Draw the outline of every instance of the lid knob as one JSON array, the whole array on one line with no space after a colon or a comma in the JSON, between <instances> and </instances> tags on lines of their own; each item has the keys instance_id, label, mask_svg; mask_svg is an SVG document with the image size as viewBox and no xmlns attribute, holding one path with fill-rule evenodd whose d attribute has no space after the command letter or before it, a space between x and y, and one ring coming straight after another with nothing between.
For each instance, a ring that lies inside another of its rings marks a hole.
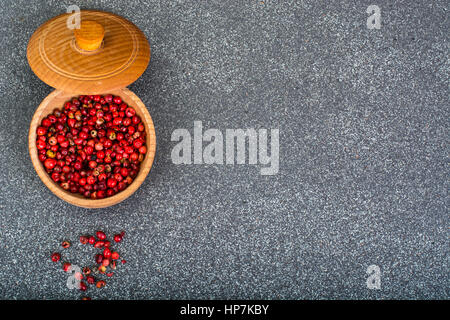
<instances>
[{"instance_id":1,"label":"lid knob","mask_svg":"<svg viewBox=\"0 0 450 320\"><path fill-rule=\"evenodd\" d=\"M74 33L76 41L77 46L81 49L87 51L94 51L98 49L101 45L104 37L105 31L102 25L94 21L88 21L81 21L79 29L74 29Z\"/></svg>"}]
</instances>

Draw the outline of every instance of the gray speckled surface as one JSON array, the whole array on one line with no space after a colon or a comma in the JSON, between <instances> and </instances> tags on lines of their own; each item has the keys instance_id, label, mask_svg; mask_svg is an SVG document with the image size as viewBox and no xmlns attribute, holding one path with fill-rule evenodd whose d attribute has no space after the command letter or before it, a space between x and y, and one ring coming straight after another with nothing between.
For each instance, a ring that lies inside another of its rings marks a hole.
<instances>
[{"instance_id":1,"label":"gray speckled surface","mask_svg":"<svg viewBox=\"0 0 450 320\"><path fill-rule=\"evenodd\" d=\"M105 9L128 18L144 31L152 46L152 60L145 74L129 87L146 103L155 123L158 145L153 169L140 189L124 202L108 209L86 210L69 205L55 197L38 178L28 157L27 130L35 109L52 90L33 74L26 61L26 45L34 30L46 20L65 11L62 2L17 0L1 2L0 125L0 299L78 299L81 293L65 288L66 275L49 260L49 255L65 237L74 240L81 234L101 228L109 232L126 230L126 240L117 247L128 262L105 289L87 291L94 299L249 298L297 299L332 298L385 299L394 298L449 299L448 133L449 115L448 1L289 1L153 1L76 1L81 8ZM194 120L202 120L204 128L280 128L280 172L275 176L260 176L259 166L243 165L228 166L174 165L169 157L174 144L169 138L176 127L192 129ZM382 290L366 289L366 268L373 263L382 269ZM376 3L382 10L381 30L366 29L367 5ZM72 262L85 263L93 249L76 244L66 255Z\"/></svg>"}]
</instances>

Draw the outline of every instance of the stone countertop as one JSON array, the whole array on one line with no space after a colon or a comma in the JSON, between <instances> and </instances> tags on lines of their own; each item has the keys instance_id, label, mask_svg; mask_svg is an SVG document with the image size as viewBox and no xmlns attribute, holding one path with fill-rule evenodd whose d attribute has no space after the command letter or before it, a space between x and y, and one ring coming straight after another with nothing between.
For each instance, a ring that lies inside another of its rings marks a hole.
<instances>
[{"instance_id":1,"label":"stone countertop","mask_svg":"<svg viewBox=\"0 0 450 320\"><path fill-rule=\"evenodd\" d=\"M124 202L106 209L88 210L65 203L50 192L35 173L28 154L27 131L36 107L53 90L38 79L27 65L26 49L29 38L39 25L66 10L60 1L14 0L1 3L0 124L0 299L78 299L82 294L66 287L67 275L48 258L64 238L74 241L72 248L63 252L64 258L83 266L95 251L76 242L79 235L101 229L111 234L125 229L125 240L116 247L127 261L103 290L89 289L85 295L103 299L351 299L449 299L448 137L449 102L448 97L448 1L370 1L381 8L381 29L367 29L367 1L218 1L76 1L82 9L99 9L122 15L143 30L152 47L151 63L143 76L130 86L148 107L155 124L158 145L154 166L140 189ZM193 133L194 121L202 121L203 130L216 128L225 133L227 129L279 129L279 172L274 175L260 175L261 165L175 165L172 160L172 131L183 127ZM381 290L368 290L366 268L374 264L381 268Z\"/></svg>"}]
</instances>

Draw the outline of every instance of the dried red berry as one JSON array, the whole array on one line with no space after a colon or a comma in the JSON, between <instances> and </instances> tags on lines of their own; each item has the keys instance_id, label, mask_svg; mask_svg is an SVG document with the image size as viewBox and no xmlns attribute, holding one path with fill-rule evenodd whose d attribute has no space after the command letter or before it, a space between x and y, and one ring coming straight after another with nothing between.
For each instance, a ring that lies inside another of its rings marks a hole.
<instances>
[{"instance_id":1,"label":"dried red berry","mask_svg":"<svg viewBox=\"0 0 450 320\"><path fill-rule=\"evenodd\" d=\"M102 248L104 245L104 241L97 241L94 245L95 248Z\"/></svg>"},{"instance_id":2,"label":"dried red berry","mask_svg":"<svg viewBox=\"0 0 450 320\"><path fill-rule=\"evenodd\" d=\"M99 240L105 240L106 238L106 234L102 231L98 231L97 230L96 235Z\"/></svg>"},{"instance_id":3,"label":"dried red berry","mask_svg":"<svg viewBox=\"0 0 450 320\"><path fill-rule=\"evenodd\" d=\"M118 252L113 252L111 255L111 259L116 260L120 259L118 258L120 257Z\"/></svg>"},{"instance_id":4,"label":"dried red berry","mask_svg":"<svg viewBox=\"0 0 450 320\"><path fill-rule=\"evenodd\" d=\"M53 172L51 176L51 177L53 181L58 182L60 179L60 174L56 172Z\"/></svg>"},{"instance_id":5,"label":"dried red berry","mask_svg":"<svg viewBox=\"0 0 450 320\"><path fill-rule=\"evenodd\" d=\"M96 178L93 176L88 176L86 179L86 180L89 185L93 185L96 181Z\"/></svg>"},{"instance_id":6,"label":"dried red berry","mask_svg":"<svg viewBox=\"0 0 450 320\"><path fill-rule=\"evenodd\" d=\"M52 159L46 159L44 162L44 166L48 169L50 170L54 168L55 167L57 163L56 160Z\"/></svg>"},{"instance_id":7,"label":"dried red berry","mask_svg":"<svg viewBox=\"0 0 450 320\"><path fill-rule=\"evenodd\" d=\"M96 286L97 288L101 288L105 287L106 283L104 280L99 280L98 282L97 280Z\"/></svg>"},{"instance_id":8,"label":"dried red berry","mask_svg":"<svg viewBox=\"0 0 450 320\"><path fill-rule=\"evenodd\" d=\"M69 248L71 244L69 244L71 243L67 241L63 241L61 245L63 248Z\"/></svg>"},{"instance_id":9,"label":"dried red berry","mask_svg":"<svg viewBox=\"0 0 450 320\"><path fill-rule=\"evenodd\" d=\"M86 291L87 289L87 285L82 281L80 281L80 285L79 289L82 291Z\"/></svg>"},{"instance_id":10,"label":"dried red berry","mask_svg":"<svg viewBox=\"0 0 450 320\"><path fill-rule=\"evenodd\" d=\"M94 284L95 280L95 278L91 275L90 275L86 277L86 281L90 284Z\"/></svg>"},{"instance_id":11,"label":"dried red berry","mask_svg":"<svg viewBox=\"0 0 450 320\"><path fill-rule=\"evenodd\" d=\"M48 118L44 118L42 121L42 126L47 127L51 126L52 123Z\"/></svg>"},{"instance_id":12,"label":"dried red berry","mask_svg":"<svg viewBox=\"0 0 450 320\"><path fill-rule=\"evenodd\" d=\"M99 254L98 253L95 257L95 261L97 264L101 264L103 260L103 255Z\"/></svg>"},{"instance_id":13,"label":"dried red berry","mask_svg":"<svg viewBox=\"0 0 450 320\"><path fill-rule=\"evenodd\" d=\"M83 268L83 272L85 275L89 275L91 273L91 269L87 267L85 267Z\"/></svg>"},{"instance_id":14,"label":"dried red berry","mask_svg":"<svg viewBox=\"0 0 450 320\"><path fill-rule=\"evenodd\" d=\"M51 256L51 260L54 262L58 262L61 258L61 255L60 254L55 252L55 254L54 252Z\"/></svg>"},{"instance_id":15,"label":"dried red berry","mask_svg":"<svg viewBox=\"0 0 450 320\"><path fill-rule=\"evenodd\" d=\"M122 235L118 234L117 233L114 237L114 241L117 242L117 243L122 241Z\"/></svg>"},{"instance_id":16,"label":"dried red berry","mask_svg":"<svg viewBox=\"0 0 450 320\"><path fill-rule=\"evenodd\" d=\"M132 108L127 108L125 111L126 116L130 118L132 118L136 113L134 109Z\"/></svg>"},{"instance_id":17,"label":"dried red berry","mask_svg":"<svg viewBox=\"0 0 450 320\"><path fill-rule=\"evenodd\" d=\"M115 104L120 105L122 102L122 100L119 96L115 96L113 99L113 101Z\"/></svg>"},{"instance_id":18,"label":"dried red berry","mask_svg":"<svg viewBox=\"0 0 450 320\"><path fill-rule=\"evenodd\" d=\"M143 146L139 148L139 152L142 154L146 154L147 150L146 146Z\"/></svg>"},{"instance_id":19,"label":"dried red berry","mask_svg":"<svg viewBox=\"0 0 450 320\"><path fill-rule=\"evenodd\" d=\"M67 262L66 261L63 265L63 269L65 272L69 272L71 268L71 264Z\"/></svg>"},{"instance_id":20,"label":"dried red berry","mask_svg":"<svg viewBox=\"0 0 450 320\"><path fill-rule=\"evenodd\" d=\"M89 239L87 238L89 237L84 236L80 236L80 243L85 244L87 244Z\"/></svg>"},{"instance_id":21,"label":"dried red berry","mask_svg":"<svg viewBox=\"0 0 450 320\"><path fill-rule=\"evenodd\" d=\"M111 250L109 248L105 248L103 252L103 256L106 258L110 258L111 256Z\"/></svg>"},{"instance_id":22,"label":"dried red berry","mask_svg":"<svg viewBox=\"0 0 450 320\"><path fill-rule=\"evenodd\" d=\"M47 128L42 126L40 127L38 127L37 130L37 134L38 136L42 136L46 134L47 132Z\"/></svg>"},{"instance_id":23,"label":"dried red berry","mask_svg":"<svg viewBox=\"0 0 450 320\"><path fill-rule=\"evenodd\" d=\"M117 183L117 180L113 178L111 178L107 180L107 186L112 189L115 187L116 187Z\"/></svg>"},{"instance_id":24,"label":"dried red berry","mask_svg":"<svg viewBox=\"0 0 450 320\"><path fill-rule=\"evenodd\" d=\"M38 150L42 150L46 148L46 144L45 141L39 140L36 142L37 148ZM42 163L43 162L44 162L46 158L42 159L44 160L40 159Z\"/></svg>"},{"instance_id":25,"label":"dried red berry","mask_svg":"<svg viewBox=\"0 0 450 320\"><path fill-rule=\"evenodd\" d=\"M106 267L110 264L110 260L108 258L104 258L106 259L103 259L102 264L102 266Z\"/></svg>"}]
</instances>

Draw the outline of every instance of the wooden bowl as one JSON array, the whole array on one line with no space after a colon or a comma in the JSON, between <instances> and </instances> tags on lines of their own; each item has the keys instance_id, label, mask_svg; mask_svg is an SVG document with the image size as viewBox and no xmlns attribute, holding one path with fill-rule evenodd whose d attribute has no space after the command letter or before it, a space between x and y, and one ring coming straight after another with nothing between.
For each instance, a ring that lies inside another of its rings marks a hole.
<instances>
[{"instance_id":1,"label":"wooden bowl","mask_svg":"<svg viewBox=\"0 0 450 320\"><path fill-rule=\"evenodd\" d=\"M43 165L38 158L38 153L36 145L37 134L36 131L43 118L52 113L55 108L62 109L65 102L78 95L64 92L60 90L55 90L51 93L41 102L32 119L29 132L29 150L31 159L34 167L44 184L58 197L76 206L88 208L102 208L114 205L124 200L133 194L143 182L150 170L153 162L156 150L156 137L154 125L151 117L147 109L143 103L133 92L126 88L122 88L103 93L120 96L124 102L131 106L136 110L136 114L139 115L145 127L147 152L139 170L138 174L132 183L125 189L119 192L114 196L102 199L88 199L79 194L75 194L65 190L52 180L45 170Z\"/></svg>"}]
</instances>

